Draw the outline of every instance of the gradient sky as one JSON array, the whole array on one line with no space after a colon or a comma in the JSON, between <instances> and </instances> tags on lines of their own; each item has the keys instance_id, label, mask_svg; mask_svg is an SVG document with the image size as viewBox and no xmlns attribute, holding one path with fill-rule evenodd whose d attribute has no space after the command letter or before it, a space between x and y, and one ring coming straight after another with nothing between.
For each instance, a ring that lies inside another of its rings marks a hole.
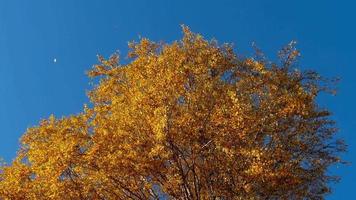
<instances>
[{"instance_id":1,"label":"gradient sky","mask_svg":"<svg viewBox=\"0 0 356 200\"><path fill-rule=\"evenodd\" d=\"M317 0L279 1L267 0L255 1L251 0L187 1L141 1L89 0L22 0L0 0L0 156L9 161L15 157L19 138L28 127L35 125L42 119L52 114L59 117L80 112L87 101L86 92L90 87L89 80L84 73L96 62L96 54L107 56L118 50L122 55L126 55L128 41L138 40L139 35L155 40L162 40L168 42L178 39L182 36L179 24L188 25L194 32L198 32L208 39L213 37L222 42L230 42L235 44L236 51L241 54L252 55L251 43L255 42L271 59L275 59L276 51L292 40L297 40L302 56L300 63L302 69L314 69L327 77L342 77L338 87L338 96L324 95L319 99L320 104L331 109L340 129L339 136L344 138L349 145L349 152L343 155L344 160L356 163L356 138L352 128L356 121L352 114L356 114L355 103L356 45L356 1L336 0ZM341 166L337 169L330 169L333 173L337 172L342 177L342 181L333 187L333 193L326 199L355 199L355 191L352 187L356 178L356 169L354 164L350 166Z\"/></svg>"}]
</instances>

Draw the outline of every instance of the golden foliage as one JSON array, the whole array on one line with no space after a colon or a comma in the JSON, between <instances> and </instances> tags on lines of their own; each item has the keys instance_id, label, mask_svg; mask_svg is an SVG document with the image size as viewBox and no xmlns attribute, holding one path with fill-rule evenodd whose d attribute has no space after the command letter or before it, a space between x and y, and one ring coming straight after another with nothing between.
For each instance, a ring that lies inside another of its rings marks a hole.
<instances>
[{"instance_id":1,"label":"golden foliage","mask_svg":"<svg viewBox=\"0 0 356 200\"><path fill-rule=\"evenodd\" d=\"M90 77L100 77L100 82L89 94L92 107L85 106L84 111L78 115L57 119L53 116L27 131L21 139L22 145L17 157L11 165L3 165L0 174L0 199L321 199L329 191L328 182L334 180L326 171L329 166L339 161L337 153L344 150L343 143L334 139L335 128L327 111L319 108L315 99L323 89L320 85L320 77L314 72L300 72L292 70L294 61L299 54L291 43L280 52L281 64L237 56L230 45L218 45L216 41L208 41L183 26L184 38L171 44L156 43L144 38L138 43L130 43L130 63L121 66L118 55L114 55L107 60L99 56L100 63L89 72Z\"/></svg>"}]
</instances>

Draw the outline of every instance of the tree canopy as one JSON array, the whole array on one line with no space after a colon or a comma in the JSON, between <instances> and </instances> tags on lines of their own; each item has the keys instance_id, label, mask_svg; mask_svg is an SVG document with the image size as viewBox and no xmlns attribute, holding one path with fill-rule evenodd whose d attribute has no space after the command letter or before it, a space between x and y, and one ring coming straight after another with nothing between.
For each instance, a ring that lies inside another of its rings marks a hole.
<instances>
[{"instance_id":1,"label":"tree canopy","mask_svg":"<svg viewBox=\"0 0 356 200\"><path fill-rule=\"evenodd\" d=\"M39 125L28 129L21 139L21 147L13 163L1 165L0 174L0 199L195 199L227 200L232 199L322 199L330 190L329 183L338 179L328 173L329 167L340 162L339 153L345 150L345 145L334 137L337 130L328 110L319 106L316 100L319 93L329 89L327 82L315 72L296 70L299 53L292 42L279 52L280 61L270 62L258 51L254 57L237 56L230 44L219 45L215 40L209 41L183 26L183 38L170 44L153 42L145 38L129 44L129 64L120 64L119 55L115 54L108 59L99 56L99 62L87 74L99 81L88 94L90 102L80 114L59 118L53 116L41 121Z\"/></svg>"}]
</instances>

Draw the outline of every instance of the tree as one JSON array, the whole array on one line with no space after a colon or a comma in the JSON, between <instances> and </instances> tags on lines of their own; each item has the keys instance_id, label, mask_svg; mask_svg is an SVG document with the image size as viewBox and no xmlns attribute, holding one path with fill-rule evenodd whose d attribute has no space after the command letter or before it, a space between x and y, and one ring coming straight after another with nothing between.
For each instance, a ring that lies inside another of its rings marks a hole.
<instances>
[{"instance_id":1,"label":"tree","mask_svg":"<svg viewBox=\"0 0 356 200\"><path fill-rule=\"evenodd\" d=\"M280 51L280 62L269 62L261 56L250 58L237 56L229 44L220 45L214 40L208 41L183 26L183 39L170 44L156 43L144 38L138 43L130 43L129 63L124 65L119 64L119 56L115 54L106 60L99 55L99 63L88 73L91 78L99 77L100 82L88 93L91 103L80 114L57 119L53 116L40 122L38 126L28 129L21 139L21 147L16 158L11 165L3 165L0 174L0 199L225 199L322 199L330 190L328 184L338 178L328 174L326 169L340 161L338 154L346 149L342 140L338 140L333 136L337 131L328 111L318 106L316 98L320 92L328 90L326 82L315 72L294 70L299 54L292 43Z\"/></svg>"}]
</instances>

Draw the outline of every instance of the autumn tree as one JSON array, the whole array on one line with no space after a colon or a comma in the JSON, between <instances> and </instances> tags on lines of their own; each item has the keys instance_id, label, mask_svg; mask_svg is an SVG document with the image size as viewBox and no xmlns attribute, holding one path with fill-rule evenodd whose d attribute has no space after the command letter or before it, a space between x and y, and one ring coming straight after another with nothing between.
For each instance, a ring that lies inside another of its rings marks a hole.
<instances>
[{"instance_id":1,"label":"autumn tree","mask_svg":"<svg viewBox=\"0 0 356 200\"><path fill-rule=\"evenodd\" d=\"M323 78L313 71L299 71L295 62L299 54L292 42L279 52L280 61L270 62L261 56L247 57L237 56L230 44L219 45L215 40L207 41L201 35L190 32L187 27L183 27L184 37L180 40L170 44L156 43L144 38L138 43L130 43L129 62L123 65L116 54L107 59L99 56L99 63L87 74L100 82L88 93L91 102L80 114L58 119L53 116L28 129L21 139L21 146L17 156L11 164L2 166L0 173L0 199L7 199L190 199L226 200L231 199L322 199L330 191L329 183L338 179L327 173L329 166L341 162L337 154L345 150L345 144L333 136L337 131L327 109L319 107L316 100L319 93L329 88Z\"/></svg>"}]
</instances>

